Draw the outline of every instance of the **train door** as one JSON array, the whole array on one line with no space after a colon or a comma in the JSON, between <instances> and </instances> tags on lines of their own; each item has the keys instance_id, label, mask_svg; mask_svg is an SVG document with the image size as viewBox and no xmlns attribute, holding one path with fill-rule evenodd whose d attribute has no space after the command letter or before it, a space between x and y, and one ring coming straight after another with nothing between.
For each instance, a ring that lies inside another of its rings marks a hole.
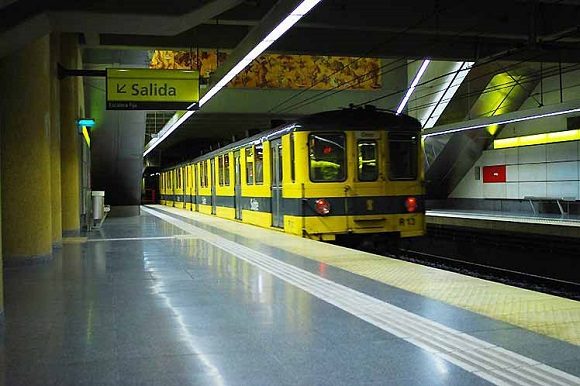
<instances>
[{"instance_id":1,"label":"train door","mask_svg":"<svg viewBox=\"0 0 580 386\"><path fill-rule=\"evenodd\" d=\"M234 198L235 214L235 218L241 220L242 218L242 205L241 182L241 172L240 155L240 151L235 151L234 154Z\"/></svg>"},{"instance_id":2,"label":"train door","mask_svg":"<svg viewBox=\"0 0 580 386\"><path fill-rule=\"evenodd\" d=\"M176 206L175 201L176 201L176 197L175 193L176 189L176 182L177 178L176 171L175 169L171 171L171 206L174 207Z\"/></svg>"},{"instance_id":3,"label":"train door","mask_svg":"<svg viewBox=\"0 0 580 386\"><path fill-rule=\"evenodd\" d=\"M282 147L281 140L279 139L270 142L271 147L272 187L271 186L272 194L271 202L272 214L272 226L281 228L284 226L282 206L282 198L283 194L282 189L283 172L282 153Z\"/></svg>"},{"instance_id":4,"label":"train door","mask_svg":"<svg viewBox=\"0 0 580 386\"><path fill-rule=\"evenodd\" d=\"M211 169L210 171L211 175L211 196L212 214L216 214L216 179L215 164L215 160L213 157L210 161L210 165Z\"/></svg>"},{"instance_id":5,"label":"train door","mask_svg":"<svg viewBox=\"0 0 580 386\"><path fill-rule=\"evenodd\" d=\"M183 208L186 209L187 207L188 197L187 197L189 189L188 178L188 166L183 166L182 169L182 174L183 172L182 179L182 185L183 189L182 192L183 192L182 196Z\"/></svg>"}]
</instances>

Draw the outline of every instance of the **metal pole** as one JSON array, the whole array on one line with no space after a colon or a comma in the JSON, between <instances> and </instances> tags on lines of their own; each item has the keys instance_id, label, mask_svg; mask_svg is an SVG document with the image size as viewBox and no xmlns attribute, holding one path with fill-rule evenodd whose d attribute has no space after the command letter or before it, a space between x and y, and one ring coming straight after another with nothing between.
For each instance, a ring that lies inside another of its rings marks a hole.
<instances>
[{"instance_id":1,"label":"metal pole","mask_svg":"<svg viewBox=\"0 0 580 386\"><path fill-rule=\"evenodd\" d=\"M57 75L59 79L62 79L70 76L91 77L106 77L107 73L106 70L88 70L68 69L64 68L61 64L57 64Z\"/></svg>"}]
</instances>

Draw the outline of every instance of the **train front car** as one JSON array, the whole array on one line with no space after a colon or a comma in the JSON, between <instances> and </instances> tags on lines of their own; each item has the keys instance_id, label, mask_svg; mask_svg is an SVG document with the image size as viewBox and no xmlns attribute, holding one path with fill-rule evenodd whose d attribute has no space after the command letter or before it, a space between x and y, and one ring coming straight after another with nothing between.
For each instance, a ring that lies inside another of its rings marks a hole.
<instances>
[{"instance_id":1,"label":"train front car","mask_svg":"<svg viewBox=\"0 0 580 386\"><path fill-rule=\"evenodd\" d=\"M315 114L300 121L289 139L290 151L296 170L291 172L293 178L302 182L298 190L297 184L285 185L284 194L286 206L285 230L296 234L299 228L304 236L322 240L333 240L344 235L350 236L376 234L384 241L389 240L396 245L399 238L422 236L425 232L423 166L420 131L420 122L408 116L368 109L349 109ZM302 198L294 206L292 198Z\"/></svg>"}]
</instances>

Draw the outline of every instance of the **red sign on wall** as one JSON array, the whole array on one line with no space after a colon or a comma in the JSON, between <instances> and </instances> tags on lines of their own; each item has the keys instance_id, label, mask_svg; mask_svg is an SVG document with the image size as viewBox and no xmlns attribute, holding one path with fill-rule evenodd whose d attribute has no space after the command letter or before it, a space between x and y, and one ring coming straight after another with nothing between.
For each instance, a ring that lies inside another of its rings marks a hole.
<instances>
[{"instance_id":1,"label":"red sign on wall","mask_svg":"<svg viewBox=\"0 0 580 386\"><path fill-rule=\"evenodd\" d=\"M483 183L506 183L506 165L494 165L492 166L483 166Z\"/></svg>"}]
</instances>

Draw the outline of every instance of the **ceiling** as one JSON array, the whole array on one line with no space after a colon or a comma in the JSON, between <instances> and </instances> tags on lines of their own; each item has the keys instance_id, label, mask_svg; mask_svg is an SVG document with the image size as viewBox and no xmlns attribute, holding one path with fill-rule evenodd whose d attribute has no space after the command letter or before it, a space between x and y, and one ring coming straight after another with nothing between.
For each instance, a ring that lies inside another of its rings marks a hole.
<instances>
[{"instance_id":1,"label":"ceiling","mask_svg":"<svg viewBox=\"0 0 580 386\"><path fill-rule=\"evenodd\" d=\"M435 59L474 59L494 54L502 50L527 46L532 49L557 50L566 58L578 60L580 56L575 46L579 39L580 2L568 0L492 0L482 1L424 0L402 2L394 0L324 0L272 47L273 51L325 54L369 55L383 57L416 56L429 56ZM195 47L231 49L236 47L252 27L257 25L276 2L272 0L196 0L190 1L174 0L152 1L128 0L121 1L105 0L96 2L91 0L15 0L0 8L1 32L5 32L40 15L46 16L54 30L85 33L89 45L128 47Z\"/></svg>"},{"instance_id":2,"label":"ceiling","mask_svg":"<svg viewBox=\"0 0 580 386\"><path fill-rule=\"evenodd\" d=\"M432 0L403 1L393 0L323 0L309 14L269 48L273 52L327 55L366 56L386 58L418 58L429 57L436 60L481 60L486 57L501 60L580 62L580 1L566 0L494 0L478 1ZM135 50L158 48L212 48L236 51L247 42L251 31L267 25L280 4L290 7L298 0L165 0L161 1L117 0L4 0L0 5L0 57L16 49L26 41L53 31L79 33L83 44L94 51ZM243 135L248 129L268 129L274 120L292 118L264 113L240 114L207 114L202 111L194 116L196 123L189 123L175 132L160 148L167 154L170 148L185 148L185 153L178 152L180 157L218 141L231 140L231 135ZM147 131L157 130L170 114L147 113ZM105 55L92 55L105 64L110 59Z\"/></svg>"}]
</instances>

